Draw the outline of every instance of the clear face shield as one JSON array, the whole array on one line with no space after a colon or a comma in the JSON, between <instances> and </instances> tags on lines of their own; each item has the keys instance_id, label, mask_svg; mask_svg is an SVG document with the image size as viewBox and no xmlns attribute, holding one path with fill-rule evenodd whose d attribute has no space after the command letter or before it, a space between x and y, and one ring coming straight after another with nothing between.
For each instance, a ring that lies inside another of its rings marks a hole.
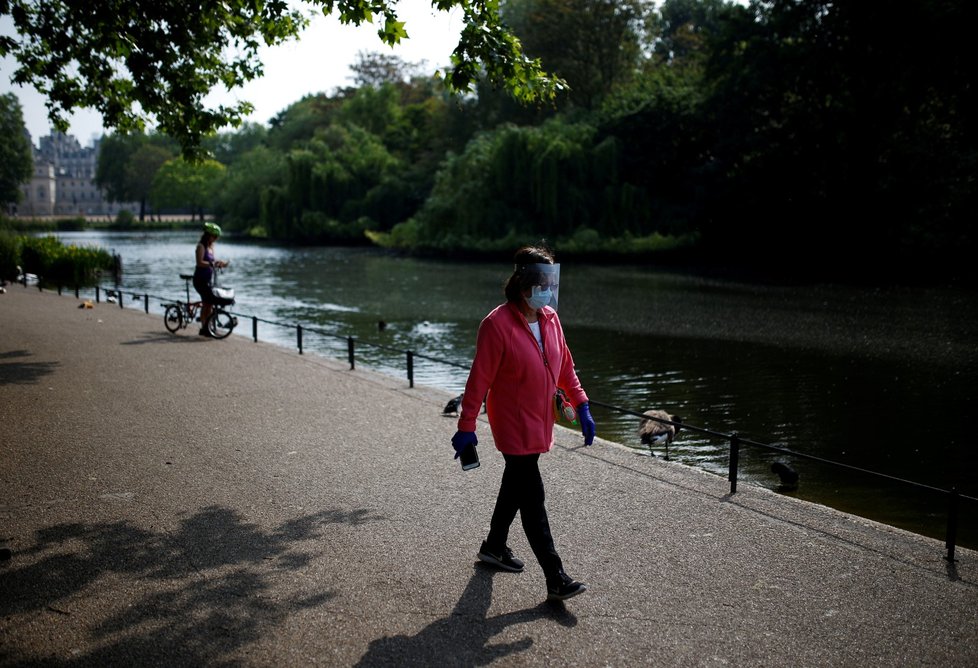
<instances>
[{"instance_id":1,"label":"clear face shield","mask_svg":"<svg viewBox=\"0 0 978 668\"><path fill-rule=\"evenodd\" d=\"M558 302L560 264L535 263L523 266L520 275L520 286L528 305L535 310L548 306L556 310Z\"/></svg>"}]
</instances>

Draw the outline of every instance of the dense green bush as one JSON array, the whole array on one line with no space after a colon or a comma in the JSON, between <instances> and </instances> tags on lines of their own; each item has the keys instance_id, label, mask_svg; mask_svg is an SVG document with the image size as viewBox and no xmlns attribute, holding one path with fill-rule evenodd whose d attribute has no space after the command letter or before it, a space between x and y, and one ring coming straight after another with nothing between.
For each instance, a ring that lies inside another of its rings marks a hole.
<instances>
[{"instance_id":1,"label":"dense green bush","mask_svg":"<svg viewBox=\"0 0 978 668\"><path fill-rule=\"evenodd\" d=\"M691 233L680 235L666 235L656 232L643 236L634 236L627 232L619 237L602 238L597 231L589 228L580 228L576 233L559 244L559 250L563 255L590 256L600 255L637 256L666 253L687 249L695 246L699 239L698 233Z\"/></svg>"},{"instance_id":2,"label":"dense green bush","mask_svg":"<svg viewBox=\"0 0 978 668\"><path fill-rule=\"evenodd\" d=\"M20 238L9 231L4 229L0 229L0 279L7 280L12 280L16 278L20 255Z\"/></svg>"},{"instance_id":3,"label":"dense green bush","mask_svg":"<svg viewBox=\"0 0 978 668\"><path fill-rule=\"evenodd\" d=\"M58 219L54 221L54 226L57 231L78 231L86 229L87 223L84 216L76 216L74 217Z\"/></svg>"},{"instance_id":4,"label":"dense green bush","mask_svg":"<svg viewBox=\"0 0 978 668\"><path fill-rule=\"evenodd\" d=\"M48 219L22 218L18 217L0 218L0 229L4 229L13 232L52 232L56 231L55 221Z\"/></svg>"},{"instance_id":5,"label":"dense green bush","mask_svg":"<svg viewBox=\"0 0 978 668\"><path fill-rule=\"evenodd\" d=\"M18 257L15 262L24 272L38 275L43 283L52 286L77 286L90 285L97 282L102 272L111 270L114 262L112 255L103 249L87 246L65 245L55 237L22 237L17 238Z\"/></svg>"},{"instance_id":6,"label":"dense green bush","mask_svg":"<svg viewBox=\"0 0 978 668\"><path fill-rule=\"evenodd\" d=\"M124 209L119 211L115 219L113 227L116 229L130 229L135 225L136 221L135 215L127 209Z\"/></svg>"}]
</instances>

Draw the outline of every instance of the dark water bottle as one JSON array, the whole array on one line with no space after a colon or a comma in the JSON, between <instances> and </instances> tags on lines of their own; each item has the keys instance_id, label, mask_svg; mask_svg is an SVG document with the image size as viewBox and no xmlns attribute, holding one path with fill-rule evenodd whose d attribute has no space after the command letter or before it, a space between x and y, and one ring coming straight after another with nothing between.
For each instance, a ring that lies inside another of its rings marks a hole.
<instances>
[{"instance_id":1,"label":"dark water bottle","mask_svg":"<svg viewBox=\"0 0 978 668\"><path fill-rule=\"evenodd\" d=\"M480 466L476 445L470 444L460 453L460 460L463 471L473 469Z\"/></svg>"}]
</instances>

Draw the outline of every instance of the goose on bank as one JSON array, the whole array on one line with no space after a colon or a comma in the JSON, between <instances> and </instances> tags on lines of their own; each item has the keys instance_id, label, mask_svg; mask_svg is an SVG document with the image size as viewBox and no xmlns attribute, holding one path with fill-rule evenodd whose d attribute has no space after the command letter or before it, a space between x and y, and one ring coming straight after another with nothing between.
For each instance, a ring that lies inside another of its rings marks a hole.
<instances>
[{"instance_id":1,"label":"goose on bank","mask_svg":"<svg viewBox=\"0 0 978 668\"><path fill-rule=\"evenodd\" d=\"M673 441L680 430L680 426L659 421L664 420L677 423L682 422L682 418L657 409L651 409L643 413L649 418L643 418L639 424L638 433L642 444L649 446L650 450L654 447L667 446Z\"/></svg>"}]
</instances>

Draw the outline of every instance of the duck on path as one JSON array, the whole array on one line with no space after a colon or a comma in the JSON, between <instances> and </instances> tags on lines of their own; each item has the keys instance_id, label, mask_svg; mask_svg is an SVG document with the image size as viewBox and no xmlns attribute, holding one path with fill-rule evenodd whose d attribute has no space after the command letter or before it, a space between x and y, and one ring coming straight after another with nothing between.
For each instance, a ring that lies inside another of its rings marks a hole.
<instances>
[{"instance_id":1,"label":"duck on path","mask_svg":"<svg viewBox=\"0 0 978 668\"><path fill-rule=\"evenodd\" d=\"M449 415L453 414L457 415L461 404L463 394L461 394L456 397L450 399L443 410L443 415Z\"/></svg>"}]
</instances>

